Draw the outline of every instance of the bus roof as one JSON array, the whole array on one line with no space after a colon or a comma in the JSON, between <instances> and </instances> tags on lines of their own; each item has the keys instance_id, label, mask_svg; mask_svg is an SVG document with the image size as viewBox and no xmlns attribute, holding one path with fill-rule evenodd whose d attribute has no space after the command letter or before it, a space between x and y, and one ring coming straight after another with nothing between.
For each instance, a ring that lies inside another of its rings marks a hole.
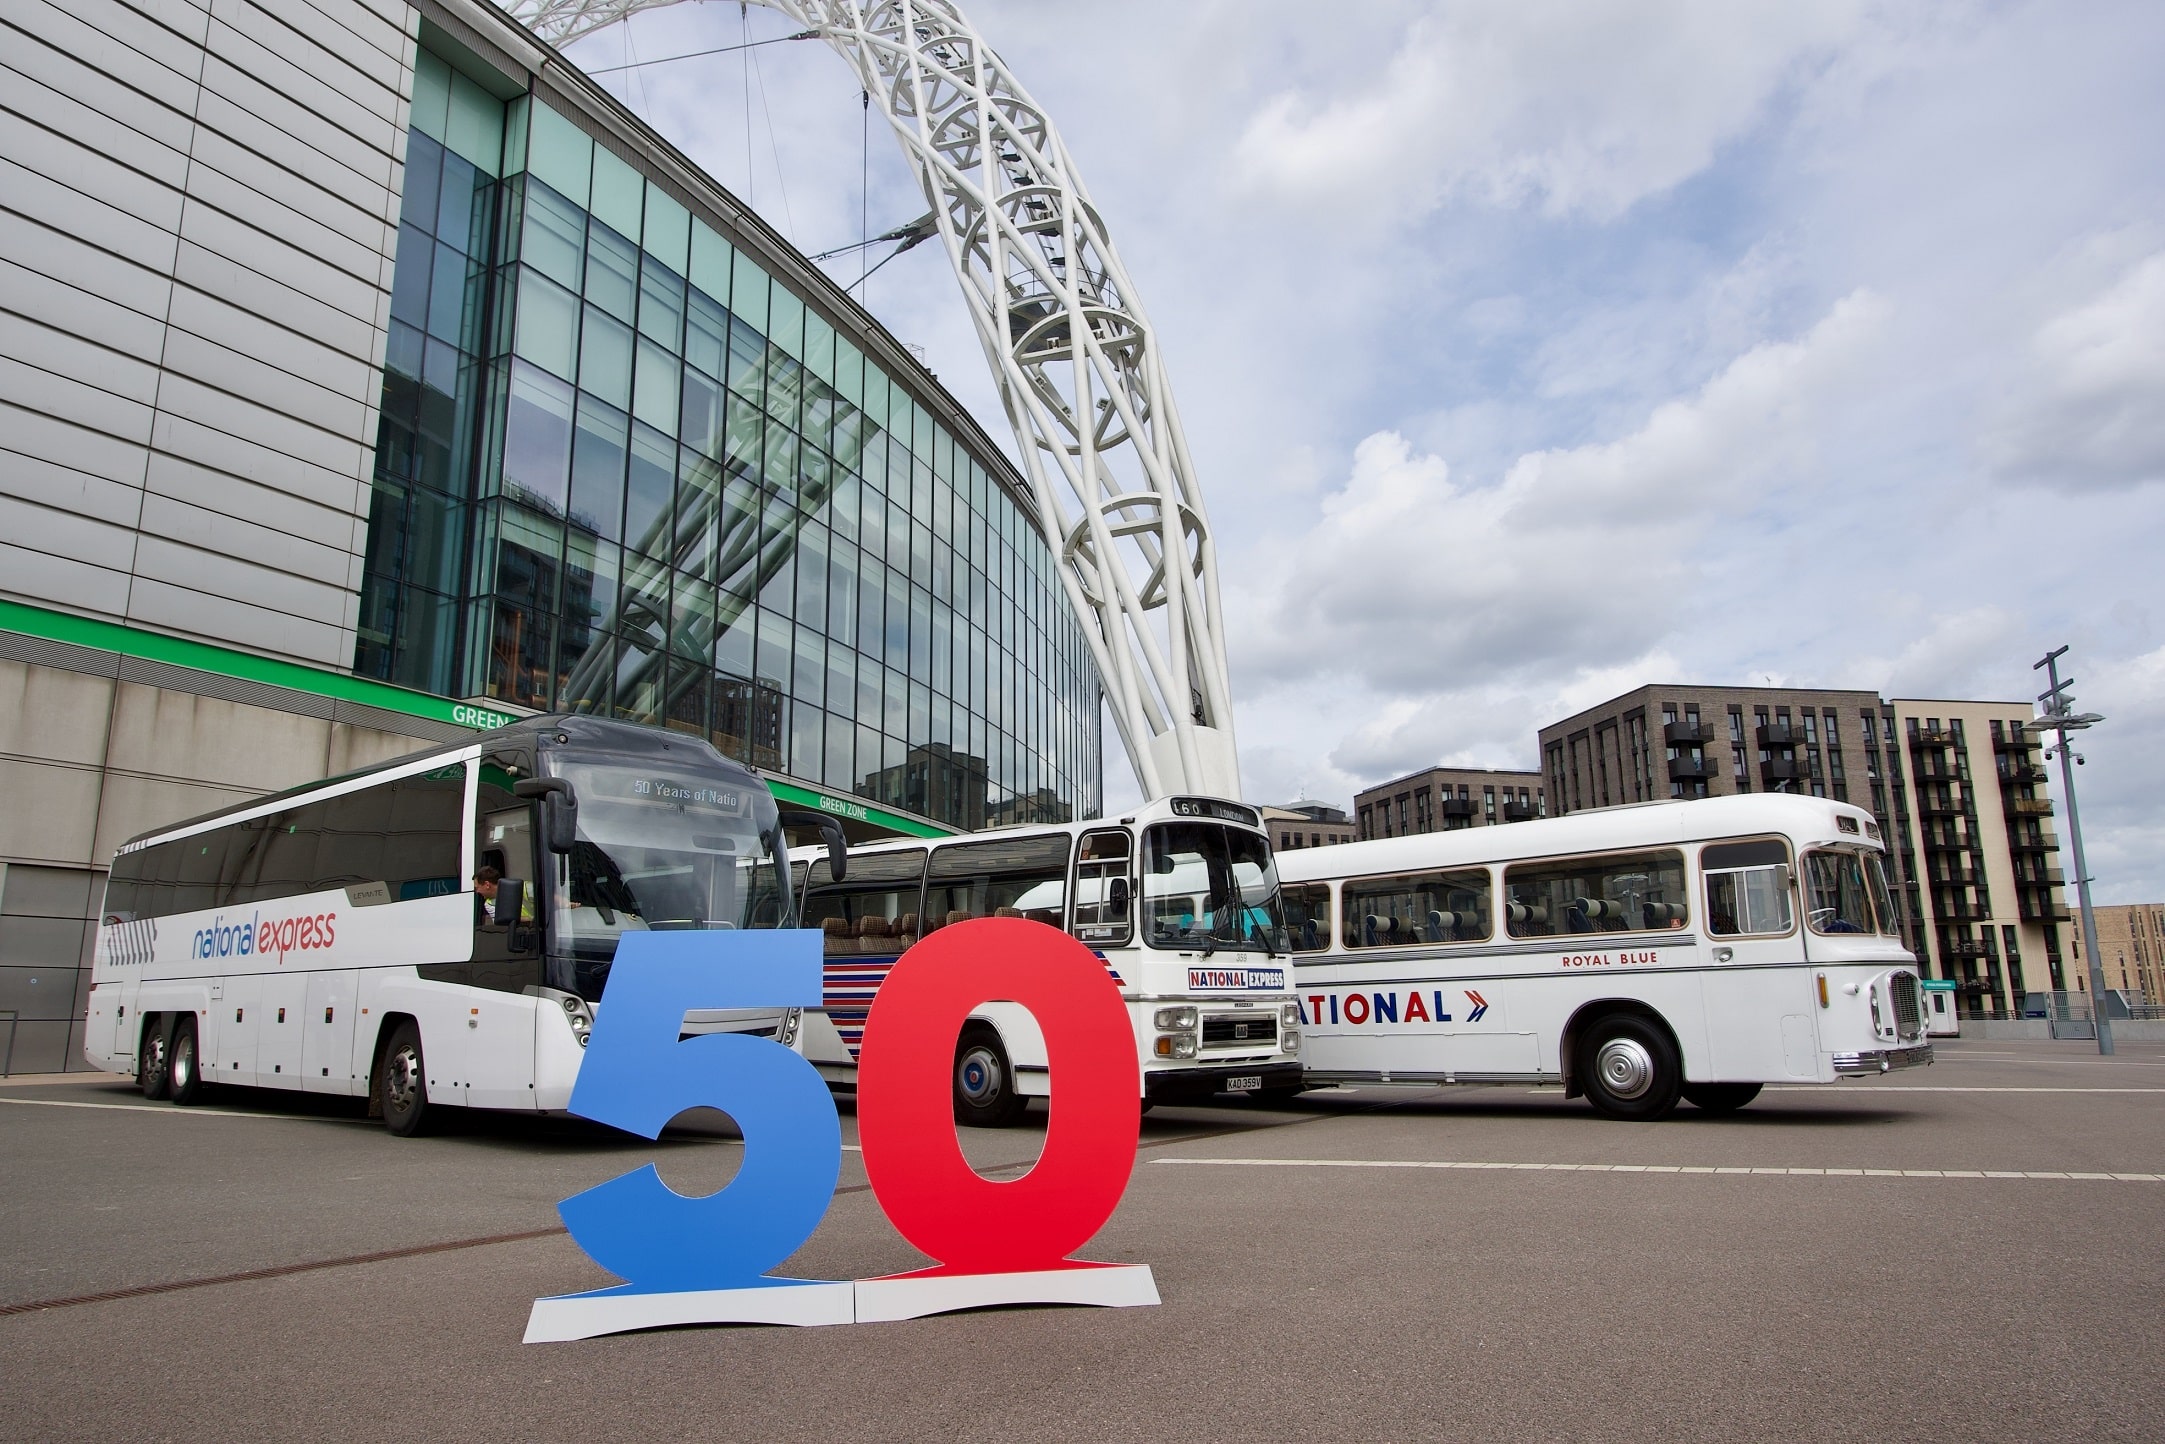
<instances>
[{"instance_id":1,"label":"bus roof","mask_svg":"<svg viewBox=\"0 0 2165 1444\"><path fill-rule=\"evenodd\" d=\"M1806 840L1842 841L1879 848L1876 823L1868 812L1848 803L1791 794L1752 794L1590 810L1519 823L1476 827L1277 852L1281 880L1297 882L1497 862L1654 845L1668 845L1755 834L1778 833ZM1856 831L1843 830L1840 819L1848 819Z\"/></svg>"},{"instance_id":2,"label":"bus roof","mask_svg":"<svg viewBox=\"0 0 2165 1444\"><path fill-rule=\"evenodd\" d=\"M742 777L732 779L750 787L766 785L749 768L721 754L703 738L635 722L583 714L539 714L451 743L422 749L358 769L262 795L145 831L123 843L120 852L167 834L189 832L228 817L261 810L265 807L377 774L410 769L434 759L449 761L477 750L523 749L532 753L552 744L575 748L605 748L632 756L657 756L674 749L699 749L709 754L706 760Z\"/></svg>"}]
</instances>

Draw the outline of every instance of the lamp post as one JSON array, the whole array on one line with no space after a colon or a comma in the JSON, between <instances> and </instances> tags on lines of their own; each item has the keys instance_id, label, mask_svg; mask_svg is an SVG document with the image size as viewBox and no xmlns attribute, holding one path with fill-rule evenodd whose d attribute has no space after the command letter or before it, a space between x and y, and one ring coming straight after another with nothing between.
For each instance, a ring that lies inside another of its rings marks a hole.
<instances>
[{"instance_id":1,"label":"lamp post","mask_svg":"<svg viewBox=\"0 0 2165 1444\"><path fill-rule=\"evenodd\" d=\"M2052 686L2038 698L2041 713L2027 725L2029 731L2055 733L2068 813L2068 829L2075 868L2081 926L2096 1039L2101 1056L2115 1052L2106 1005L2104 979L2090 895L2090 879L2085 862L2067 733L2089 727L2104 719L2100 714L2073 712L2074 696L2066 690L2074 680L2059 678L2056 660L2070 649L2064 644L2033 665L2033 670L2044 669Z\"/></svg>"}]
</instances>

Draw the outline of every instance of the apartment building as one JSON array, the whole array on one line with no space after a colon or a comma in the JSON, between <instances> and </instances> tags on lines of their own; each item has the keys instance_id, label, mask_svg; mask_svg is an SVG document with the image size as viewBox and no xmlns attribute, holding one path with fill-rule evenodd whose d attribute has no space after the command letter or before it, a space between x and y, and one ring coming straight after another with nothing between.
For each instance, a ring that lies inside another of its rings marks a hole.
<instances>
[{"instance_id":1,"label":"apartment building","mask_svg":"<svg viewBox=\"0 0 2165 1444\"><path fill-rule=\"evenodd\" d=\"M1524 821L1549 814L1541 773L1521 771L1440 767L1422 770L1359 792L1355 799L1358 837L1365 839Z\"/></svg>"},{"instance_id":2,"label":"apartment building","mask_svg":"<svg viewBox=\"0 0 2165 1444\"><path fill-rule=\"evenodd\" d=\"M1345 811L1324 803L1300 800L1281 806L1264 805L1260 810L1263 823L1275 851L1329 845L1356 840L1355 824Z\"/></svg>"},{"instance_id":3,"label":"apartment building","mask_svg":"<svg viewBox=\"0 0 2165 1444\"><path fill-rule=\"evenodd\" d=\"M2024 992L2064 987L2061 923L2067 922L2039 746L2023 728L2031 709L2021 702L1883 699L1875 692L1821 689L1652 686L1634 690L1539 730L1546 793L1558 813L1627 803L1769 791L1823 796L1872 811L1888 843L1892 884L1900 902L1905 940L1932 976L1962 982L1966 1008L1987 1013L2018 1013Z\"/></svg>"},{"instance_id":4,"label":"apartment building","mask_svg":"<svg viewBox=\"0 0 2165 1444\"><path fill-rule=\"evenodd\" d=\"M2165 1001L2165 902L2099 906L2093 908L2101 967L2107 989L2123 992L2153 1006ZM2070 929L2073 936L2071 952L2075 960L2068 980L2077 989L2087 988L2087 965L2083 962L2079 925Z\"/></svg>"},{"instance_id":5,"label":"apartment building","mask_svg":"<svg viewBox=\"0 0 2165 1444\"><path fill-rule=\"evenodd\" d=\"M2025 993L2070 986L2062 949L2067 913L2040 742L2025 726L2033 711L2025 702L1895 699L1892 703L1908 779L1907 806L1891 839L1902 851L1908 912L1919 920L1921 937L1911 945L1934 965L1936 976L1963 981L1970 1005L2018 1012Z\"/></svg>"}]
</instances>

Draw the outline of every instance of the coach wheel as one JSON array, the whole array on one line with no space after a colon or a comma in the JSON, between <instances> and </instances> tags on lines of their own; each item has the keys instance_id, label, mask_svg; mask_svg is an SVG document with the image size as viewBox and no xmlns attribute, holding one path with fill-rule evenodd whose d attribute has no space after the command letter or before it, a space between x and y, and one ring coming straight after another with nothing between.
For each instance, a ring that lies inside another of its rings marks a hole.
<instances>
[{"instance_id":1,"label":"coach wheel","mask_svg":"<svg viewBox=\"0 0 2165 1444\"><path fill-rule=\"evenodd\" d=\"M1686 1083L1682 1089L1683 1098L1701 1110L1712 1113L1724 1113L1736 1111L1753 1101L1760 1092L1763 1085L1756 1083Z\"/></svg>"},{"instance_id":2,"label":"coach wheel","mask_svg":"<svg viewBox=\"0 0 2165 1444\"><path fill-rule=\"evenodd\" d=\"M956 1051L954 1079L954 1112L957 1123L979 1127L1005 1127L1017 1122L1027 1108L1027 1099L1017 1091L1011 1066L997 1032L984 1024L973 1024L963 1030Z\"/></svg>"},{"instance_id":3,"label":"coach wheel","mask_svg":"<svg viewBox=\"0 0 2165 1444\"><path fill-rule=\"evenodd\" d=\"M142 1034L138 1055L137 1086L146 1099L157 1100L168 1096L170 1080L170 1042L164 1020L154 1015Z\"/></svg>"},{"instance_id":4,"label":"coach wheel","mask_svg":"<svg viewBox=\"0 0 2165 1444\"><path fill-rule=\"evenodd\" d=\"M1579 1072L1589 1102L1602 1115L1619 1120L1650 1121L1666 1117L1677 1105L1683 1077L1674 1045L1660 1027L1637 1016L1623 1015L1604 1019L1590 1028L1580 1049Z\"/></svg>"},{"instance_id":5,"label":"coach wheel","mask_svg":"<svg viewBox=\"0 0 2165 1444\"><path fill-rule=\"evenodd\" d=\"M429 1114L424 1057L418 1027L409 1021L399 1024L387 1044L376 1074L376 1087L383 1119L390 1134L408 1138L424 1131Z\"/></svg>"},{"instance_id":6,"label":"coach wheel","mask_svg":"<svg viewBox=\"0 0 2165 1444\"><path fill-rule=\"evenodd\" d=\"M202 1101L206 1088L202 1074L195 1020L192 1015L183 1015L173 1031L167 1056L168 1090L171 1101L180 1106L189 1106Z\"/></svg>"}]
</instances>

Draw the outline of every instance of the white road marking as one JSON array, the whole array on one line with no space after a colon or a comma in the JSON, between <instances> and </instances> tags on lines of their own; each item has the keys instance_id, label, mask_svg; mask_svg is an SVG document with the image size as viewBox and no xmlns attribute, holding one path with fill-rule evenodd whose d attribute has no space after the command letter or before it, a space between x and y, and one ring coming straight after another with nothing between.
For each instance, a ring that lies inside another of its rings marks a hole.
<instances>
[{"instance_id":1,"label":"white road marking","mask_svg":"<svg viewBox=\"0 0 2165 1444\"><path fill-rule=\"evenodd\" d=\"M116 1111L133 1111L180 1117L214 1117L247 1118L324 1123L357 1123L356 1119L212 1108L201 1108L63 1100L32 1099L0 1097L0 1104Z\"/></svg>"},{"instance_id":2,"label":"white road marking","mask_svg":"<svg viewBox=\"0 0 2165 1444\"><path fill-rule=\"evenodd\" d=\"M1195 1158L1155 1158L1153 1164L1234 1167L1586 1172L1595 1173L1656 1173L1799 1176L1852 1176L1949 1179L2011 1179L2069 1181L2165 1182L2165 1175L2153 1173L2109 1172L1994 1171L1801 1167L1641 1165L1605 1163L1518 1163L1474 1161Z\"/></svg>"},{"instance_id":3,"label":"white road marking","mask_svg":"<svg viewBox=\"0 0 2165 1444\"><path fill-rule=\"evenodd\" d=\"M1852 1089L1836 1096L1859 1097L1878 1092L1988 1093L2165 1094L2165 1087L2009 1086L1973 1086L1923 1085L1884 1083L1875 1088L1863 1090ZM1778 1085L1769 1086L1768 1091L1824 1092L1825 1085L1804 1084Z\"/></svg>"}]
</instances>

